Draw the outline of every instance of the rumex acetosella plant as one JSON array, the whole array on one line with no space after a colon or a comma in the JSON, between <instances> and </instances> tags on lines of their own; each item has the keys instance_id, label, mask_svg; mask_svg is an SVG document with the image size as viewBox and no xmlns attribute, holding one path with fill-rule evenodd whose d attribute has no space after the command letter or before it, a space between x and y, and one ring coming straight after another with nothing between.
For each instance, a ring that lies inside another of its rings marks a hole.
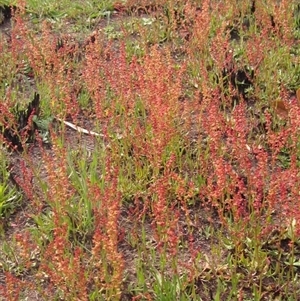
<instances>
[{"instance_id":1,"label":"rumex acetosella plant","mask_svg":"<svg viewBox=\"0 0 300 301\"><path fill-rule=\"evenodd\" d=\"M206 187L212 189L206 193L216 201L225 196L227 205L238 215L235 219L247 218L249 208L260 215L279 210L280 216L288 223L299 215L295 212L288 214L286 210L291 209L298 204L299 194L291 193L291 186L298 187L299 183L297 175L298 171L296 160L298 151L296 145L299 136L297 122L298 118L292 113L299 109L296 99L292 97L290 104L289 116L284 127L275 129L272 124L278 117L275 113L272 118L271 111L264 111L258 112L265 118L266 144L262 145L259 140L251 139L251 120L247 117L251 108L244 99L235 106L231 112L220 112L220 102L232 101L230 96L225 98L217 92L204 96L203 103L209 98L208 107L205 112L205 116L199 118L203 128L207 129L209 140L209 152L213 165L213 177L209 177L210 184ZM268 53L278 46L278 43L283 42L285 47L292 44L293 39L289 34L289 28L284 29L286 33L284 42L278 36L286 23L282 27L276 23L278 27L272 29L270 25L261 25L262 31L249 36L246 41L247 60L249 60L254 68L255 75L259 78L264 71L260 66L264 66L264 62L268 60ZM293 154L294 161L287 169L283 170L278 167L278 155L290 142L294 138L294 147L288 148ZM262 87L253 85L258 93L262 92ZM281 93L282 99L288 103L288 96ZM261 106L260 100L256 99L253 106ZM270 31L275 35L269 38ZM222 59L215 62L223 61L226 65L226 60ZM288 174L290 175L289 180L284 177ZM260 23L268 21L258 19ZM270 106L273 100L268 99ZM258 9L263 9L258 3ZM224 39L223 45L228 45ZM265 66L265 68L272 68L272 66ZM268 85L274 85L271 81ZM266 28L270 30L267 34ZM205 85L203 91L207 90ZM265 18L268 18L265 11ZM217 56L212 51L212 55ZM259 16L263 16L263 12Z\"/></svg>"},{"instance_id":2,"label":"rumex acetosella plant","mask_svg":"<svg viewBox=\"0 0 300 301\"><path fill-rule=\"evenodd\" d=\"M140 56L128 55L126 41L107 39L101 30L92 33L82 45L66 35L58 36L48 22L42 22L37 34L30 28L25 6L15 12L11 44L2 46L9 53L4 57L13 66L29 66L30 74L41 97L42 114L56 116L56 121L67 118L78 121L81 112L88 112L88 118L104 136L92 138L96 145L91 154L80 148L85 138L80 134L76 144L70 146L69 133L60 123L50 125L51 149L46 148L37 133L35 143L21 154L20 175L14 178L28 202L30 224L14 235L11 244L15 251L9 258L18 268L5 266L5 285L1 285L0 292L8 300L19 300L29 292L34 292L46 300L50 297L59 300L182 300L230 299L241 300L271 294L272 286L281 287L279 294L297 295L299 289L292 281L298 277L296 252L299 236L299 210L300 100L294 95L299 85L299 75L295 72L299 51L294 33L293 1L261 1L189 1L184 5L172 0L150 3L143 1L138 5L128 3L124 10L129 14L141 7L143 13L156 14L152 22L163 31L161 43L152 45L145 29L138 36L144 48ZM9 83L9 89L1 91L1 124L8 126L16 121L11 110L16 101L15 86ZM88 95L88 109L78 100L79 95ZM39 165L33 157L34 151L39 153ZM20 137L24 146L27 138ZM132 38L129 32L125 37Z\"/></svg>"}]
</instances>

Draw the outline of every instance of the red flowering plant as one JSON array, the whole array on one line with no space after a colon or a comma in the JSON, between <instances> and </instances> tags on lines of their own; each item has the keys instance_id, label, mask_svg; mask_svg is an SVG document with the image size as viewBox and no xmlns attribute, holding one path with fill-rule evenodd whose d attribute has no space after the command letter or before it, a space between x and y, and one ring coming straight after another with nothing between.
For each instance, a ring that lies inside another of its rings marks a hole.
<instances>
[{"instance_id":1,"label":"red flowering plant","mask_svg":"<svg viewBox=\"0 0 300 301\"><path fill-rule=\"evenodd\" d=\"M51 2L40 14L37 4L29 0L26 4L19 2L11 10L6 6L2 12L5 22L13 22L6 35L1 28L0 121L4 177L0 178L7 190L0 197L0 205L13 207L1 217L0 268L0 296L8 300L38 299L89 300L229 300L297 298L300 289L295 280L299 273L299 121L300 106L299 73L299 7L295 1L245 1L237 5L236 1L189 1L185 4L175 0L117 2L113 1L95 2L102 13L93 13L85 2L85 11L69 1L62 2L59 8ZM41 134L45 128L49 136L47 143ZM16 106L21 107L21 115L16 113ZM10 204L18 199L15 207Z\"/></svg>"}]
</instances>

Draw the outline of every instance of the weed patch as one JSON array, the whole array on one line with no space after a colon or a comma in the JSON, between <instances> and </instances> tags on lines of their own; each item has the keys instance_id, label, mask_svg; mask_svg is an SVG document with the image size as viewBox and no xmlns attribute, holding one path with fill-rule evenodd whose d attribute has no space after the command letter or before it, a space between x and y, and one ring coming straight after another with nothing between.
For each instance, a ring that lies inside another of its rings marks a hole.
<instances>
[{"instance_id":1,"label":"weed patch","mask_svg":"<svg viewBox=\"0 0 300 301\"><path fill-rule=\"evenodd\" d=\"M298 300L300 289L299 283L299 168L300 156L299 5L294 1L218 1L210 0L181 2L172 0L114 2L110 1L48 1L41 3L29 0L0 3L0 136L1 140L0 161L0 300L140 300Z\"/></svg>"}]
</instances>

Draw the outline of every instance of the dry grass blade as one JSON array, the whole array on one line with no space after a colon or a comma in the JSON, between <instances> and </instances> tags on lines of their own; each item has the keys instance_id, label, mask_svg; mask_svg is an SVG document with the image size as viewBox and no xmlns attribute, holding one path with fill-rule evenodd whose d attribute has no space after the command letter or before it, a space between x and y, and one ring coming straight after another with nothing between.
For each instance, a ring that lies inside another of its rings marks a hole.
<instances>
[{"instance_id":1,"label":"dry grass blade","mask_svg":"<svg viewBox=\"0 0 300 301\"><path fill-rule=\"evenodd\" d=\"M57 120L63 123L72 129L73 129L78 132L81 133L93 136L104 137L104 135L99 133L93 132L95 131L90 131L74 124L70 122L63 120L57 117L56 118Z\"/></svg>"}]
</instances>

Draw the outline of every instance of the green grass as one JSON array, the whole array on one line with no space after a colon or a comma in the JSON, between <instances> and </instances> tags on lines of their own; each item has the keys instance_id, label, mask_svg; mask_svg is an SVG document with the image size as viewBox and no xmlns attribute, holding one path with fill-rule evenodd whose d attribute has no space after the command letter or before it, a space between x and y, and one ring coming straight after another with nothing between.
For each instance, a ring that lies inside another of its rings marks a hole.
<instances>
[{"instance_id":1,"label":"green grass","mask_svg":"<svg viewBox=\"0 0 300 301\"><path fill-rule=\"evenodd\" d=\"M5 156L4 150L2 150L1 155L1 170L0 181L1 179L0 186L0 213L1 225L3 226L2 222L11 215L12 215L20 204L20 199L21 195L14 186L11 185L9 180L10 172L11 171L8 171L7 159ZM5 229L1 229L2 232Z\"/></svg>"}]
</instances>

